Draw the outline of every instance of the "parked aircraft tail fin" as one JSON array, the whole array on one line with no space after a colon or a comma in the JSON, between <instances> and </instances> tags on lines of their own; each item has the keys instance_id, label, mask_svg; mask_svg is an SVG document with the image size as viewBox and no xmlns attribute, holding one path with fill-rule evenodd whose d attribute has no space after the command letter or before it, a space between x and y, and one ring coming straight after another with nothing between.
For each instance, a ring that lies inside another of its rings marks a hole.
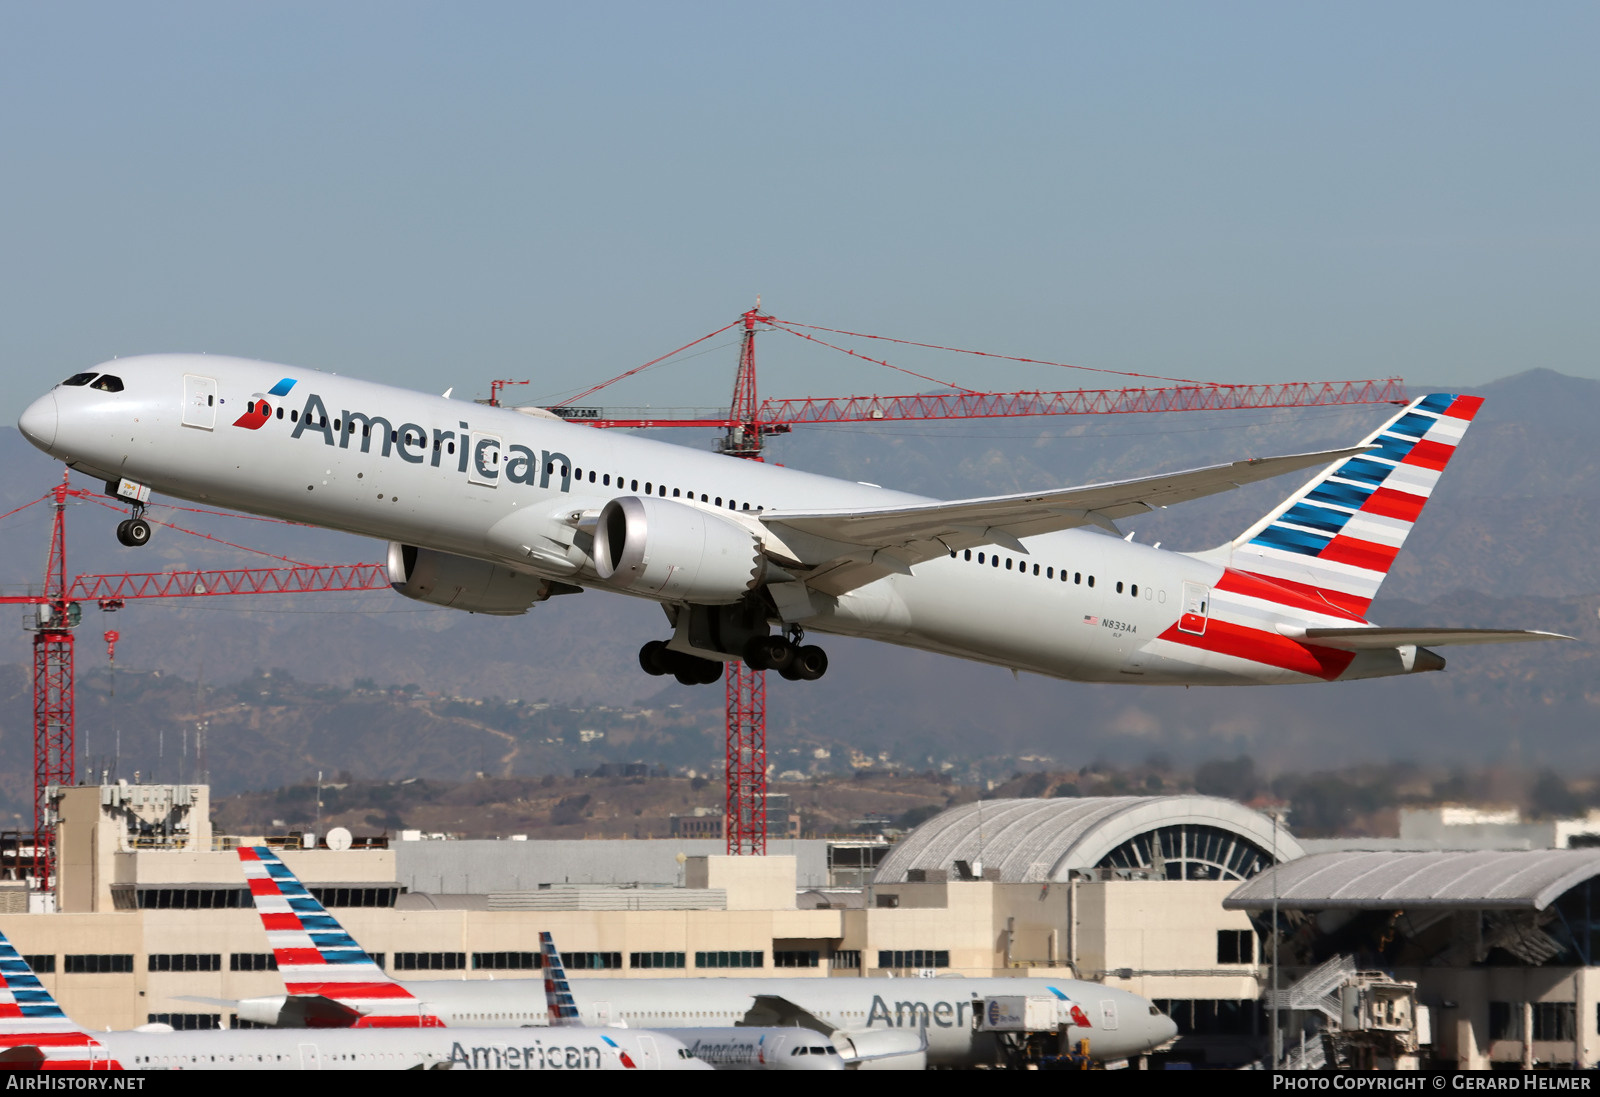
<instances>
[{"instance_id":1,"label":"parked aircraft tail fin","mask_svg":"<svg viewBox=\"0 0 1600 1097\"><path fill-rule=\"evenodd\" d=\"M426 1012L421 1002L384 972L268 846L238 848L253 900L260 915L291 1002L303 998L325 999L320 1008L301 1011L311 1027L442 1027L442 1020ZM344 1013L330 1005L345 1007Z\"/></svg>"},{"instance_id":2,"label":"parked aircraft tail fin","mask_svg":"<svg viewBox=\"0 0 1600 1097\"><path fill-rule=\"evenodd\" d=\"M1322 599L1350 613L1364 615L1456 447L1483 401L1477 396L1437 393L1420 397L1370 435L1363 443L1368 451L1336 461L1231 543L1231 567Z\"/></svg>"},{"instance_id":3,"label":"parked aircraft tail fin","mask_svg":"<svg viewBox=\"0 0 1600 1097\"><path fill-rule=\"evenodd\" d=\"M41 1069L72 1070L121 1069L120 1065L109 1058L106 1049L66 1016L27 962L4 936L0 934L0 1069L11 1070Z\"/></svg>"},{"instance_id":4,"label":"parked aircraft tail fin","mask_svg":"<svg viewBox=\"0 0 1600 1097\"><path fill-rule=\"evenodd\" d=\"M567 979L563 961L550 933L541 931L540 936L545 989L550 1026L576 1026L582 1023Z\"/></svg>"}]
</instances>

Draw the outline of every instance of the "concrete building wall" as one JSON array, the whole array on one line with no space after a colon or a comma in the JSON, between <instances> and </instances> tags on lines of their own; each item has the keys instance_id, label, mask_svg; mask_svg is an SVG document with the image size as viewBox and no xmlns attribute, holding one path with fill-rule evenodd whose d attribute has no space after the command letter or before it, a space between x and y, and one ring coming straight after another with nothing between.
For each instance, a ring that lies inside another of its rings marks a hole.
<instances>
[{"instance_id":1,"label":"concrete building wall","mask_svg":"<svg viewBox=\"0 0 1600 1097\"><path fill-rule=\"evenodd\" d=\"M725 854L725 843L720 840L586 840L530 842L491 840L395 842L391 847L396 859L396 881L410 891L429 893L482 893L534 890L542 884L572 883L678 885L683 882L683 868L677 858ZM768 854L795 857L800 887L812 888L828 886L827 841L816 840L769 842Z\"/></svg>"}]
</instances>

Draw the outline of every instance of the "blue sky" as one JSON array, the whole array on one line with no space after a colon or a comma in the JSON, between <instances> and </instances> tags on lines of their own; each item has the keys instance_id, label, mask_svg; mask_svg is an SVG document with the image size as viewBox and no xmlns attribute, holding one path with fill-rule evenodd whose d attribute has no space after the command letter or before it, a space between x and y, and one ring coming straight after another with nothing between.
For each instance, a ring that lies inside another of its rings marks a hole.
<instances>
[{"instance_id":1,"label":"blue sky","mask_svg":"<svg viewBox=\"0 0 1600 1097\"><path fill-rule=\"evenodd\" d=\"M553 400L728 323L760 293L770 311L793 320L1116 369L1230 382L1402 375L1415 382L1473 384L1540 366L1597 378L1597 42L1600 9L1589 3L1495 4L1397 4L358 4L12 4L0 6L0 355L9 417L53 381L110 356L169 349L232 353L474 396L494 377L534 378L531 395ZM761 344L762 386L769 395L901 392L928 386L773 334ZM716 350L618 389L618 403L707 404L727 399L736 350L719 339ZM1099 388L1098 377L878 347L895 363L975 387Z\"/></svg>"}]
</instances>

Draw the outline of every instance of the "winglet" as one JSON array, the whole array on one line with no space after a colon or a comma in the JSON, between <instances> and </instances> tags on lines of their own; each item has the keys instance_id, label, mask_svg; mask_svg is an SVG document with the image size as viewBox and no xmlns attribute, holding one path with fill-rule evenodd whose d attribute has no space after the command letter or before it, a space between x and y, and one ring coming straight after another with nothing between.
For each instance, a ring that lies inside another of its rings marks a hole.
<instances>
[{"instance_id":1,"label":"winglet","mask_svg":"<svg viewBox=\"0 0 1600 1097\"><path fill-rule=\"evenodd\" d=\"M550 1026L576 1026L582 1024L566 975L563 961L550 933L540 932L540 940L544 973L544 980Z\"/></svg>"},{"instance_id":2,"label":"winglet","mask_svg":"<svg viewBox=\"0 0 1600 1097\"><path fill-rule=\"evenodd\" d=\"M121 1064L109 1058L107 1050L67 1017L24 959L4 936L0 933L0 1069L98 1070L121 1069Z\"/></svg>"},{"instance_id":3,"label":"winglet","mask_svg":"<svg viewBox=\"0 0 1600 1097\"><path fill-rule=\"evenodd\" d=\"M302 884L272 849L261 846L237 848L238 854L290 1000L284 1008L292 1015L303 1015L309 1027L443 1027L441 1019L424 1011L421 1001L387 975ZM308 997L327 1000L319 1003L302 1003L309 1008L295 1009L297 999ZM349 1013L328 1007L331 1002Z\"/></svg>"}]
</instances>

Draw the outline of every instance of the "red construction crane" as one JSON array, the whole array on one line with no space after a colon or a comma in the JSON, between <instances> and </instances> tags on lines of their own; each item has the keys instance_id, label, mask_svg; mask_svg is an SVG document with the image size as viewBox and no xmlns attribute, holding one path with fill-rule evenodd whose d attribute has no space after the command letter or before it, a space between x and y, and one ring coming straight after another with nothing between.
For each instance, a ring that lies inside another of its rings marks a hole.
<instances>
[{"instance_id":1,"label":"red construction crane","mask_svg":"<svg viewBox=\"0 0 1600 1097\"><path fill-rule=\"evenodd\" d=\"M1119 371L1093 370L1161 384L1141 384L1118 388L994 393L966 389L826 341L812 331L1053 367L1086 369L1064 363L996 354L789 322L761 312L758 304L731 323L688 344L585 391L548 409L567 420L603 428L699 427L725 430L718 452L761 461L764 439L804 424L983 418L1076 414L1116 414L1280 408L1406 402L1402 379L1239 385L1217 384ZM758 400L755 364L755 333L762 329L783 332L956 391L910 395ZM726 674L726 796L724 824L727 853L762 855L766 853L766 674L733 660ZM578 405L598 391L742 325L739 363L729 410L610 408ZM494 398L508 382L495 382Z\"/></svg>"},{"instance_id":2,"label":"red construction crane","mask_svg":"<svg viewBox=\"0 0 1600 1097\"><path fill-rule=\"evenodd\" d=\"M26 625L34 634L34 814L32 874L41 891L52 887L55 867L54 822L43 799L49 786L75 783L74 629L81 623L83 601L95 601L104 610L120 609L125 601L154 598L276 593L302 593L388 589L389 582L384 564L318 566L293 563L289 567L134 574L81 575L67 579L65 511L69 497L112 505L95 492L70 487L65 470L60 485L12 513L49 499L54 511L43 593L0 596L0 604L28 604L38 608ZM120 634L109 630L104 636L110 654Z\"/></svg>"}]
</instances>

